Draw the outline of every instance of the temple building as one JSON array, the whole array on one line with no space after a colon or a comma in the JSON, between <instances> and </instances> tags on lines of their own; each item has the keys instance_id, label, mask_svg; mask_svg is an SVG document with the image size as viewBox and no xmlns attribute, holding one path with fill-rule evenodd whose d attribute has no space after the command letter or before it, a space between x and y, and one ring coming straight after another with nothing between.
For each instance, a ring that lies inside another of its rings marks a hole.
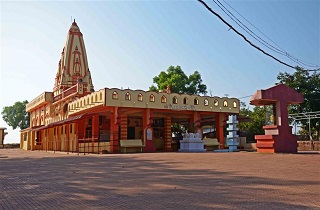
<instances>
[{"instance_id":1,"label":"temple building","mask_svg":"<svg viewBox=\"0 0 320 210\"><path fill-rule=\"evenodd\" d=\"M104 152L117 153L122 151L121 141L129 144L138 140L142 142L141 151L145 152L168 151L173 151L177 150L174 139L174 128L181 127L188 128L188 131L200 133L202 138L202 127L208 125L213 125L214 135L223 146L226 117L239 113L239 100L235 98L202 96L172 93L169 86L166 90L157 92L151 91L111 88L103 88L95 92L90 71L83 36L75 20L69 30L65 44L62 51L52 92L44 92L31 101L26 107L26 111L30 113L30 127L21 131L20 148L27 150L44 150L74 152L86 152L99 153Z\"/></svg>"}]
</instances>

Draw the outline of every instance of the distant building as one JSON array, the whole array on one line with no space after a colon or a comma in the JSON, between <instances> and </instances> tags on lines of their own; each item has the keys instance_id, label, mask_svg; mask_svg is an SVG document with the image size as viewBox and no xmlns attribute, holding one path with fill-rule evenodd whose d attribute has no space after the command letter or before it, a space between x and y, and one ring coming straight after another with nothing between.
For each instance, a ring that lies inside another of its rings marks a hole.
<instances>
[{"instance_id":1,"label":"distant building","mask_svg":"<svg viewBox=\"0 0 320 210\"><path fill-rule=\"evenodd\" d=\"M193 129L202 131L201 127L207 122L215 124L216 138L223 143L225 119L228 114L239 114L239 100L235 98L225 98L171 93L169 86L166 90L157 92L149 91L112 88L105 88L95 91L91 78L83 36L76 22L73 22L69 30L65 45L62 51L54 84L53 92L44 92L27 104L26 111L30 113L30 127L21 131L20 148L27 150L48 150L72 152L96 152L107 151L111 153L116 153L120 151L119 142L123 140L141 139L144 146L142 150L151 152L160 151L172 151L172 128L173 123L192 125Z\"/></svg>"},{"instance_id":2,"label":"distant building","mask_svg":"<svg viewBox=\"0 0 320 210\"><path fill-rule=\"evenodd\" d=\"M2 127L0 127L0 147L3 147L4 145L4 139L5 135L9 134L6 132L5 133L6 128Z\"/></svg>"}]
</instances>

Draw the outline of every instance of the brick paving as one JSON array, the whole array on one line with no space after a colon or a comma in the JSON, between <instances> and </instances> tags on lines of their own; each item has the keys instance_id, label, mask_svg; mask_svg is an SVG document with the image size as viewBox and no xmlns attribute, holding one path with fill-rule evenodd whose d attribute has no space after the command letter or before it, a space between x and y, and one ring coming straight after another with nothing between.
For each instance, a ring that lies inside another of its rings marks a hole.
<instances>
[{"instance_id":1,"label":"brick paving","mask_svg":"<svg viewBox=\"0 0 320 210\"><path fill-rule=\"evenodd\" d=\"M37 151L25 151L17 149L0 149L0 209L78 209L211 209L320 209L320 154L261 154L244 152L230 153L215 153L211 152L201 153L158 153L83 155Z\"/></svg>"}]
</instances>

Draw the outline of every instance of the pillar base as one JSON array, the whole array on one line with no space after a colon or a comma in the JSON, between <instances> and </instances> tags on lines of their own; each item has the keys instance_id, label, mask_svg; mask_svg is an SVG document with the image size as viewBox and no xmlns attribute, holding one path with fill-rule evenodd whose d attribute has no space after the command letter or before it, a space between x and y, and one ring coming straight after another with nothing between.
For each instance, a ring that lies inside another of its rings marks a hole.
<instances>
[{"instance_id":1,"label":"pillar base","mask_svg":"<svg viewBox=\"0 0 320 210\"><path fill-rule=\"evenodd\" d=\"M146 140L146 144L143 150L145 152L156 152L156 148L153 140Z\"/></svg>"},{"instance_id":2,"label":"pillar base","mask_svg":"<svg viewBox=\"0 0 320 210\"><path fill-rule=\"evenodd\" d=\"M273 135L255 135L255 139L257 140L257 144L256 145L258 154L259 153L275 153L274 148L274 142Z\"/></svg>"},{"instance_id":3,"label":"pillar base","mask_svg":"<svg viewBox=\"0 0 320 210\"><path fill-rule=\"evenodd\" d=\"M257 151L260 153L297 153L297 146L298 148L297 140L297 136L293 135L291 132L291 126L276 126L273 125L269 126L264 126L265 131L266 135L256 135L255 138L257 141Z\"/></svg>"}]
</instances>

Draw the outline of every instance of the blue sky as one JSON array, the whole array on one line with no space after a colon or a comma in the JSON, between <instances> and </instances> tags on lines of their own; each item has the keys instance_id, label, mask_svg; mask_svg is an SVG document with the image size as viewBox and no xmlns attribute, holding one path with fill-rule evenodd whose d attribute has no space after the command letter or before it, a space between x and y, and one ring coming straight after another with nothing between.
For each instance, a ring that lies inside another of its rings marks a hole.
<instances>
[{"instance_id":1,"label":"blue sky","mask_svg":"<svg viewBox=\"0 0 320 210\"><path fill-rule=\"evenodd\" d=\"M227 94L231 97L241 97L253 94L258 89L264 89L274 85L279 72L294 72L294 70L282 65L253 48L201 5L198 1L51 1L33 1L23 2L1 1L1 44L0 107L13 105L15 101L31 100L43 92L52 90L60 56L72 18L75 18L84 37L92 79L96 90L106 87L118 87L147 90L152 84L152 78L171 65L180 65L188 76L197 69L212 95L223 96ZM283 49L298 58L320 66L320 0L297 0L239 1L226 1L235 9ZM211 0L205 2L236 28L247 36L254 43L280 59L292 65L296 63L263 47L238 27ZM1 118L0 127L7 127L9 132L4 143L19 142L19 131L10 129ZM237 17L252 30L254 29L238 15ZM271 44L264 36L255 30L256 33ZM248 97L242 100L248 102ZM225 5L224 0L219 1Z\"/></svg>"}]
</instances>

